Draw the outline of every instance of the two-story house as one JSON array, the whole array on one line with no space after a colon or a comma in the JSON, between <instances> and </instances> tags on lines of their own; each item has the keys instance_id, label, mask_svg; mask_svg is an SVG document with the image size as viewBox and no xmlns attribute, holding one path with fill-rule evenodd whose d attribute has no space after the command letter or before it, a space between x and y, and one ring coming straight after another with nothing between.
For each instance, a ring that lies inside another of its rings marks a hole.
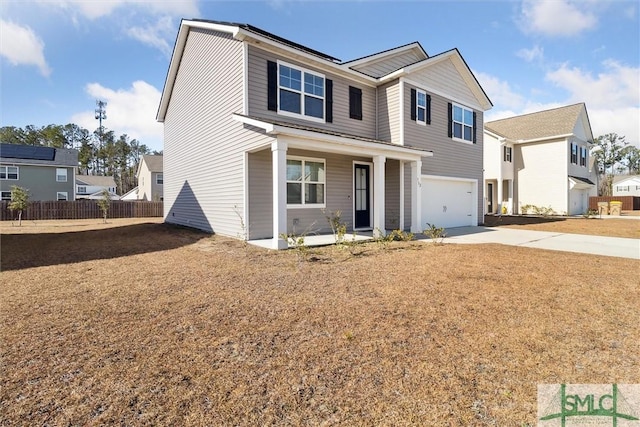
<instances>
[{"instance_id":1,"label":"two-story house","mask_svg":"<svg viewBox=\"0 0 640 427\"><path fill-rule=\"evenodd\" d=\"M151 201L163 201L164 184L163 163L163 155L143 155L138 167L136 175L137 176L138 184L136 195L138 200Z\"/></svg>"},{"instance_id":2,"label":"two-story house","mask_svg":"<svg viewBox=\"0 0 640 427\"><path fill-rule=\"evenodd\" d=\"M106 190L108 191L112 200L118 200L119 198L116 192L116 184L113 176L81 175L76 175L75 179L76 185L76 199L90 199L95 200L103 198L103 191Z\"/></svg>"},{"instance_id":3,"label":"two-story house","mask_svg":"<svg viewBox=\"0 0 640 427\"><path fill-rule=\"evenodd\" d=\"M484 127L485 205L486 213L522 213L522 206L528 205L553 209L558 214L576 215L586 213L590 196L597 196L597 174L593 158L589 153L593 136L585 104L580 103L563 107L487 122Z\"/></svg>"},{"instance_id":4,"label":"two-story house","mask_svg":"<svg viewBox=\"0 0 640 427\"><path fill-rule=\"evenodd\" d=\"M70 200L75 200L75 175L78 164L78 151L73 149L67 149L38 146L21 145L0 143L0 188L2 200L11 200L11 191L13 186L21 187L29 190L29 199L33 201Z\"/></svg>"},{"instance_id":5,"label":"two-story house","mask_svg":"<svg viewBox=\"0 0 640 427\"><path fill-rule=\"evenodd\" d=\"M272 248L286 248L285 233L329 232L327 216L338 211L349 229L383 233L388 229L423 230L428 223L446 227L477 225L482 216L482 182L483 112L493 106L456 48L432 57L416 42L346 62L247 24L199 20L182 20L156 118L164 124L165 221L250 240L271 239Z\"/></svg>"}]
</instances>

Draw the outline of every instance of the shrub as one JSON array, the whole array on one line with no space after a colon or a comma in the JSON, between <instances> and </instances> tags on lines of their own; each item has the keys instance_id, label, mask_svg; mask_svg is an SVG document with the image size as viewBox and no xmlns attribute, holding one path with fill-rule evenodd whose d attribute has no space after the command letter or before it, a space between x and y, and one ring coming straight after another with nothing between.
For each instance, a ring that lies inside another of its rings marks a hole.
<instances>
[{"instance_id":1,"label":"shrub","mask_svg":"<svg viewBox=\"0 0 640 427\"><path fill-rule=\"evenodd\" d=\"M441 244L443 240L446 236L445 228L441 227L437 227L433 224L427 223L427 228L422 232L431 239L433 244Z\"/></svg>"}]
</instances>

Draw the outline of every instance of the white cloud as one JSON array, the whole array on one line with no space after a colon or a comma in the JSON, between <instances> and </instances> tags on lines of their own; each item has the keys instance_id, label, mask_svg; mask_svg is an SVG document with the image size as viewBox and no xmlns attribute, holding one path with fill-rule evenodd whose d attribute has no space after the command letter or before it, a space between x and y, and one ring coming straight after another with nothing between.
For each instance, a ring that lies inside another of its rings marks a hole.
<instances>
[{"instance_id":1,"label":"white cloud","mask_svg":"<svg viewBox=\"0 0 640 427\"><path fill-rule=\"evenodd\" d=\"M46 77L50 75L51 70L44 57L44 43L33 31L30 27L18 25L8 21L0 20L0 55L6 58L13 65L34 65L38 67L42 75Z\"/></svg>"},{"instance_id":2,"label":"white cloud","mask_svg":"<svg viewBox=\"0 0 640 427\"><path fill-rule=\"evenodd\" d=\"M596 15L588 9L592 6L589 2L579 2L568 0L524 0L522 4L522 13L519 20L521 25L525 31L529 32L538 33L549 36L573 36L590 29L596 26L598 22Z\"/></svg>"},{"instance_id":3,"label":"white cloud","mask_svg":"<svg viewBox=\"0 0 640 427\"><path fill-rule=\"evenodd\" d=\"M117 9L124 6L130 7L134 6L155 14L169 14L167 15L194 17L199 14L196 0L169 1L159 0L105 0L99 1L77 0L41 0L41 2L49 5L53 5L67 10L71 12L76 12L91 20L111 15Z\"/></svg>"},{"instance_id":4,"label":"white cloud","mask_svg":"<svg viewBox=\"0 0 640 427\"><path fill-rule=\"evenodd\" d=\"M567 63L562 65L557 69L547 73L546 79L555 85L570 92L570 101L584 101L592 108L622 108L632 106L637 108L640 104L640 68L636 68L625 66L613 60L604 60L602 64L603 71L595 77L589 72L576 67L569 67Z\"/></svg>"},{"instance_id":5,"label":"white cloud","mask_svg":"<svg viewBox=\"0 0 640 427\"><path fill-rule=\"evenodd\" d=\"M116 136L126 133L130 138L135 139L155 150L162 150L163 132L163 125L155 120L160 98L161 92L153 86L143 81L135 81L129 89L113 89L105 87L98 83L87 84L85 90L92 99L107 101L107 119L102 125L106 128L115 132ZM95 129L99 126L93 110L77 113L71 118L72 122L88 129Z\"/></svg>"},{"instance_id":6,"label":"white cloud","mask_svg":"<svg viewBox=\"0 0 640 427\"><path fill-rule=\"evenodd\" d=\"M169 16L160 17L155 24L142 27L139 26L130 28L126 31L129 36L143 43L158 49L166 55L170 56L172 51L172 47L167 40L176 33L176 29L173 25L173 20Z\"/></svg>"},{"instance_id":7,"label":"white cloud","mask_svg":"<svg viewBox=\"0 0 640 427\"><path fill-rule=\"evenodd\" d=\"M169 57L171 53L177 27L173 25L173 18L183 17L194 18L199 17L198 0L171 1L155 0L105 0L99 1L77 0L40 0L41 3L63 9L68 17L75 25L79 25L82 19L87 19L91 21L117 16L117 21L114 25L127 36L159 50Z\"/></svg>"},{"instance_id":8,"label":"white cloud","mask_svg":"<svg viewBox=\"0 0 640 427\"><path fill-rule=\"evenodd\" d=\"M508 82L504 81L485 73L474 71L474 74L490 99L495 106L500 106L500 108L519 109L523 107L525 103L525 98L521 95L513 91Z\"/></svg>"},{"instance_id":9,"label":"white cloud","mask_svg":"<svg viewBox=\"0 0 640 427\"><path fill-rule=\"evenodd\" d=\"M516 56L517 56L523 59L527 62L542 61L544 56L544 49L537 45L536 45L530 49L523 48L516 52Z\"/></svg>"}]
</instances>

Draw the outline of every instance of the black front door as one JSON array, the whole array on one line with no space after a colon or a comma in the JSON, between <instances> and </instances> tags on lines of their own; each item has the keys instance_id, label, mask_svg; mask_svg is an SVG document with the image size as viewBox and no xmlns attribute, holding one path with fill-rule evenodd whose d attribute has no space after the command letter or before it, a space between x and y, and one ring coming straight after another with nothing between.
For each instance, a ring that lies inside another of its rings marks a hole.
<instances>
[{"instance_id":1,"label":"black front door","mask_svg":"<svg viewBox=\"0 0 640 427\"><path fill-rule=\"evenodd\" d=\"M354 203L355 213L355 221L354 228L367 228L371 227L370 212L370 191L369 187L370 177L370 165L356 164L354 170L354 193L355 199Z\"/></svg>"},{"instance_id":2,"label":"black front door","mask_svg":"<svg viewBox=\"0 0 640 427\"><path fill-rule=\"evenodd\" d=\"M488 213L494 213L493 208L493 185L492 183L488 183L487 193L488 205Z\"/></svg>"}]
</instances>

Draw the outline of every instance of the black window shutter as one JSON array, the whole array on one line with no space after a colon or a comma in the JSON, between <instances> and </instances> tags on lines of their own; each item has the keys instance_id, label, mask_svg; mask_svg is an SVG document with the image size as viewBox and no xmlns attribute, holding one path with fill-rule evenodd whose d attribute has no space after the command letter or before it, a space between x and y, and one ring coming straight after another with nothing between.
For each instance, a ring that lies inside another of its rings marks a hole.
<instances>
[{"instance_id":1,"label":"black window shutter","mask_svg":"<svg viewBox=\"0 0 640 427\"><path fill-rule=\"evenodd\" d=\"M416 120L416 101L417 103L416 97L417 97L415 89L411 89L410 94L411 92L411 97L410 95L411 101L411 120Z\"/></svg>"},{"instance_id":2,"label":"black window shutter","mask_svg":"<svg viewBox=\"0 0 640 427\"><path fill-rule=\"evenodd\" d=\"M453 114L452 109L452 104L450 103L448 103L448 137L451 138L452 136L452 127L453 123L452 114Z\"/></svg>"},{"instance_id":3,"label":"black window shutter","mask_svg":"<svg viewBox=\"0 0 640 427\"><path fill-rule=\"evenodd\" d=\"M325 121L331 123L333 118L332 110L333 100L333 81L330 79L326 79L325 107Z\"/></svg>"},{"instance_id":4,"label":"black window shutter","mask_svg":"<svg viewBox=\"0 0 640 427\"><path fill-rule=\"evenodd\" d=\"M427 124L431 124L431 97L432 96L428 95L426 97L427 106L426 104L426 122Z\"/></svg>"},{"instance_id":5,"label":"black window shutter","mask_svg":"<svg viewBox=\"0 0 640 427\"><path fill-rule=\"evenodd\" d=\"M362 120L362 90L351 86L349 86L349 110L350 118L360 120Z\"/></svg>"},{"instance_id":6,"label":"black window shutter","mask_svg":"<svg viewBox=\"0 0 640 427\"><path fill-rule=\"evenodd\" d=\"M474 145L477 141L476 136L476 113L474 110L473 115L473 128L472 135Z\"/></svg>"},{"instance_id":7,"label":"black window shutter","mask_svg":"<svg viewBox=\"0 0 640 427\"><path fill-rule=\"evenodd\" d=\"M272 61L267 61L268 93L268 110L277 111L277 85L278 87L277 78L278 73L277 68L277 63Z\"/></svg>"}]
</instances>

